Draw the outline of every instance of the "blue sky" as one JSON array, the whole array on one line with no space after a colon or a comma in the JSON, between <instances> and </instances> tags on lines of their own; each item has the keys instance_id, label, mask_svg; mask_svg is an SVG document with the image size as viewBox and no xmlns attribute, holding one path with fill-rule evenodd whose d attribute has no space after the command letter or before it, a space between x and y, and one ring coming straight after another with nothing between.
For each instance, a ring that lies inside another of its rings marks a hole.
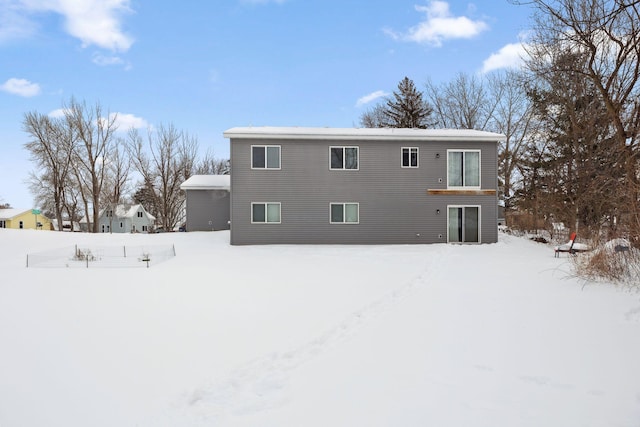
<instances>
[{"instance_id":1,"label":"blue sky","mask_svg":"<svg viewBox=\"0 0 640 427\"><path fill-rule=\"evenodd\" d=\"M474 2L414 0L219 0L206 2L153 0L0 0L0 199L17 208L34 208L25 180L33 168L23 147L29 136L22 131L23 114L32 111L51 115L73 96L90 104L98 102L109 112L118 113L122 132L133 126L145 131L151 126L170 123L198 138L202 153L211 150L218 157L229 157L228 141L221 134L233 126L307 126L358 127L361 114L395 89L399 81L407 75L422 90L428 78L437 83L449 81L457 73L484 73L495 69L518 66L520 43L529 26L530 9L501 0L479 0Z\"/></svg>"}]
</instances>

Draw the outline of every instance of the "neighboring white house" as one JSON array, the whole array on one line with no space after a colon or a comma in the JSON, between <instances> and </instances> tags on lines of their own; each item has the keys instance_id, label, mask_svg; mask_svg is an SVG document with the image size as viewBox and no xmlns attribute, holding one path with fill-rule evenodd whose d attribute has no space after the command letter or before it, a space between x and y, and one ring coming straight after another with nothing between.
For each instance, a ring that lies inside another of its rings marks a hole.
<instances>
[{"instance_id":1,"label":"neighboring white house","mask_svg":"<svg viewBox=\"0 0 640 427\"><path fill-rule=\"evenodd\" d=\"M118 205L114 208L106 208L100 211L98 226L98 231L102 233L131 233L139 232L146 233L152 230L155 223L155 217L147 212L141 204L137 204L132 206ZM87 229L87 221L85 216L80 222L81 228L86 231Z\"/></svg>"}]
</instances>

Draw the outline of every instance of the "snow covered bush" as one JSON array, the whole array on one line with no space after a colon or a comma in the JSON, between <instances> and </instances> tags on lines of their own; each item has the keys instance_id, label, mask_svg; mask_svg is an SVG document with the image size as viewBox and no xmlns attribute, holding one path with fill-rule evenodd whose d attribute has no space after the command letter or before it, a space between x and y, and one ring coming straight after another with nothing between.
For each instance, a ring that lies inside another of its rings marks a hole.
<instances>
[{"instance_id":1,"label":"snow covered bush","mask_svg":"<svg viewBox=\"0 0 640 427\"><path fill-rule=\"evenodd\" d=\"M573 258L577 274L580 277L596 281L608 281L632 286L636 287L640 287L640 250L635 248L625 239L614 239L597 248L592 251Z\"/></svg>"}]
</instances>

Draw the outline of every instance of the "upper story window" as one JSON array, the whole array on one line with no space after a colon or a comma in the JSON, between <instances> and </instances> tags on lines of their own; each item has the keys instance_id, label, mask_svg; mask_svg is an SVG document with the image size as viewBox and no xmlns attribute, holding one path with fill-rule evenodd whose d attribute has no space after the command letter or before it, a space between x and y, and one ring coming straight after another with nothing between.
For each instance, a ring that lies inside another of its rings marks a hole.
<instances>
[{"instance_id":1,"label":"upper story window","mask_svg":"<svg viewBox=\"0 0 640 427\"><path fill-rule=\"evenodd\" d=\"M251 147L251 165L252 169L281 169L281 147L277 145L255 145Z\"/></svg>"},{"instance_id":2,"label":"upper story window","mask_svg":"<svg viewBox=\"0 0 640 427\"><path fill-rule=\"evenodd\" d=\"M359 170L359 148L357 147L332 146L330 149L330 169L335 170Z\"/></svg>"},{"instance_id":3,"label":"upper story window","mask_svg":"<svg viewBox=\"0 0 640 427\"><path fill-rule=\"evenodd\" d=\"M140 218L144 217L143 216L143 212L139 211L137 213L137 217Z\"/></svg>"},{"instance_id":4,"label":"upper story window","mask_svg":"<svg viewBox=\"0 0 640 427\"><path fill-rule=\"evenodd\" d=\"M447 153L448 158L447 163L447 167L448 187L480 188L480 150L448 150Z\"/></svg>"},{"instance_id":5,"label":"upper story window","mask_svg":"<svg viewBox=\"0 0 640 427\"><path fill-rule=\"evenodd\" d=\"M418 168L418 147L404 147L400 150L402 150L402 157L401 164L403 168Z\"/></svg>"}]
</instances>

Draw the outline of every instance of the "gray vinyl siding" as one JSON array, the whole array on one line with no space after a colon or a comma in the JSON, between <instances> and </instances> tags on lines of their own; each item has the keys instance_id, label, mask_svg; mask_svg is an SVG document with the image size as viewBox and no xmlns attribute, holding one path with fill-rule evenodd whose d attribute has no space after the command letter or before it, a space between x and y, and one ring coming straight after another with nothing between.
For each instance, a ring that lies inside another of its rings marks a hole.
<instances>
[{"instance_id":1,"label":"gray vinyl siding","mask_svg":"<svg viewBox=\"0 0 640 427\"><path fill-rule=\"evenodd\" d=\"M310 243L365 244L445 243L447 239L447 205L479 205L481 209L481 243L497 242L497 196L429 195L427 189L447 189L447 149L481 149L481 189L497 190L497 146L496 142L376 141L298 140L231 138L232 175L231 180L231 244ZM251 170L251 145L281 145L281 170ZM329 170L329 150L330 146L359 146L359 170ZM281 224L251 224L251 202L281 202ZM331 202L359 202L359 224L329 224L329 207ZM419 147L419 168L401 168L401 147Z\"/></svg>"},{"instance_id":2,"label":"gray vinyl siding","mask_svg":"<svg viewBox=\"0 0 640 427\"><path fill-rule=\"evenodd\" d=\"M186 190L186 209L187 213L186 228L187 231L206 231L225 230L229 229L230 213L230 195L228 191L224 190Z\"/></svg>"}]
</instances>

